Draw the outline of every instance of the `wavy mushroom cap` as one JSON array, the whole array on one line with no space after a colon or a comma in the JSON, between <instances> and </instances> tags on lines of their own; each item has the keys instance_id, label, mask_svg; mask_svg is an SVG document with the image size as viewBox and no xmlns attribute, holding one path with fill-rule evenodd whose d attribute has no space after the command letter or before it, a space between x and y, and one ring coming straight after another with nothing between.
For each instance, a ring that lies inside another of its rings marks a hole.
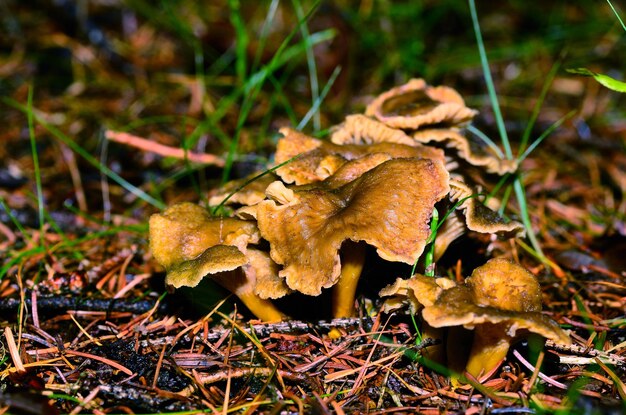
<instances>
[{"instance_id":1,"label":"wavy mushroom cap","mask_svg":"<svg viewBox=\"0 0 626 415\"><path fill-rule=\"evenodd\" d=\"M278 165L298 155L300 157L277 169L276 172L284 182L300 185L322 181L333 174L343 165L349 161L356 160L374 154L385 154L392 158L424 158L444 161L444 155L442 150L417 143L411 145L389 142L378 142L370 144L349 144L341 145L307 136L300 132L288 128L284 128L279 131L285 136L278 141L275 160Z\"/></svg>"},{"instance_id":2,"label":"wavy mushroom cap","mask_svg":"<svg viewBox=\"0 0 626 415\"><path fill-rule=\"evenodd\" d=\"M497 325L502 337L508 341L518 336L518 331L533 332L558 343L569 344L570 340L566 333L560 328L558 324L538 311L517 311L482 305L476 303L471 288L467 286L461 285L450 289L443 291L434 304L423 309L422 314L425 320L434 327L441 327L462 326L468 329L473 329L478 326L485 324Z\"/></svg>"},{"instance_id":3,"label":"wavy mushroom cap","mask_svg":"<svg viewBox=\"0 0 626 415\"><path fill-rule=\"evenodd\" d=\"M516 160L509 160L501 158L498 154L481 140L472 136L468 137L462 134L458 129L452 128L427 128L415 131L410 134L411 138L417 142L425 144L430 143L443 143L446 147L455 149L459 157L472 165L480 167L484 167L487 172L502 175L516 171L518 164Z\"/></svg>"},{"instance_id":4,"label":"wavy mushroom cap","mask_svg":"<svg viewBox=\"0 0 626 415\"><path fill-rule=\"evenodd\" d=\"M424 307L431 306L437 301L437 299L445 289L449 289L457 285L453 280L446 278L437 278L429 277L419 274L415 274L411 278L407 279L398 278L394 283L384 288L380 292L380 297L390 297L384 301L382 311L388 313L399 309L408 305L410 314L415 314Z\"/></svg>"},{"instance_id":5,"label":"wavy mushroom cap","mask_svg":"<svg viewBox=\"0 0 626 415\"><path fill-rule=\"evenodd\" d=\"M476 197L476 193L473 189L463 182L455 179L450 181L451 190L449 198L453 201L458 201L465 199L458 208L464 212L465 220L468 229L476 232L488 234L495 234L502 237L508 237L523 236L525 233L524 225L516 221L507 221L495 211L486 206Z\"/></svg>"},{"instance_id":6,"label":"wavy mushroom cap","mask_svg":"<svg viewBox=\"0 0 626 415\"><path fill-rule=\"evenodd\" d=\"M284 278L290 288L309 295L319 295L322 288L327 288L335 284L340 274L341 265L338 251L345 240L363 241L377 248L378 255L385 260L412 263L420 256L430 234L429 222L435 204L449 192L449 175L441 162L425 159L391 159L366 172L354 181L332 190L320 188L304 190L292 189L290 193L282 193L284 199L263 201L258 205L256 214L261 235L270 243L270 255L274 261L284 266L279 275Z\"/></svg>"},{"instance_id":7,"label":"wavy mushroom cap","mask_svg":"<svg viewBox=\"0 0 626 415\"><path fill-rule=\"evenodd\" d=\"M466 107L463 99L454 89L444 86L434 87L427 85L423 79L412 79L408 83L394 88L380 95L367 106L365 114L369 116L373 116L388 126L394 128L414 130L426 125L442 124L453 125L464 123L469 121L476 115L478 111Z\"/></svg>"},{"instance_id":8,"label":"wavy mushroom cap","mask_svg":"<svg viewBox=\"0 0 626 415\"><path fill-rule=\"evenodd\" d=\"M149 231L150 247L153 255L157 262L167 269L174 265L197 257L211 247L222 245L235 247L245 255L247 244L256 243L261 239L256 223L233 218L213 217L203 208L195 204L186 202L169 207L163 213L151 215L149 222Z\"/></svg>"},{"instance_id":9,"label":"wavy mushroom cap","mask_svg":"<svg viewBox=\"0 0 626 415\"><path fill-rule=\"evenodd\" d=\"M362 114L354 114L346 117L344 122L337 126L331 129L331 141L336 144L342 145L351 144L371 144L383 142L389 142L411 146L415 146L416 141L400 129L392 128L373 118Z\"/></svg>"}]
</instances>

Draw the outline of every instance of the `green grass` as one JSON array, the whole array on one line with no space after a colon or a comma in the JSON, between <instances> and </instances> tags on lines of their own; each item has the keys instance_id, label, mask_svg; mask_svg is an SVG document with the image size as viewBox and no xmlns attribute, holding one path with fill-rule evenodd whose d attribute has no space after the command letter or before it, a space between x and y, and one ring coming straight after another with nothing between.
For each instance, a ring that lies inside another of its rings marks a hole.
<instances>
[{"instance_id":1,"label":"green grass","mask_svg":"<svg viewBox=\"0 0 626 415\"><path fill-rule=\"evenodd\" d=\"M536 121L549 88L556 74L559 67L558 63L554 65L548 75L534 108L531 116L522 136L519 148L519 154L515 157L508 135L491 72L487 55L482 37L480 25L474 0L468 0L469 7L484 78L495 119L501 144L504 148L504 152L498 150L493 141L489 139L475 128L470 128L471 131L481 138L503 158L509 160L515 160L520 163L552 132L556 129L565 121L573 116L574 112L570 113L556 122L526 148L533 128ZM525 228L527 236L538 259L547 264L549 263L541 247L534 230L528 205L523 181L521 176L522 172L518 170L512 177L512 188L518 204L520 218ZM505 200L509 196L505 194ZM504 180L508 180L507 176Z\"/></svg>"}]
</instances>

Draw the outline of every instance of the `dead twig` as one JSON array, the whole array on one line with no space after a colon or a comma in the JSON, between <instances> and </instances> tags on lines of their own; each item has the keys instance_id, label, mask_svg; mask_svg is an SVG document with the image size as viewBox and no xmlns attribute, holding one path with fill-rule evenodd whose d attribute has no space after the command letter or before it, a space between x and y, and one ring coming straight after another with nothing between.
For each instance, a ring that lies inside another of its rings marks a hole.
<instances>
[{"instance_id":1,"label":"dead twig","mask_svg":"<svg viewBox=\"0 0 626 415\"><path fill-rule=\"evenodd\" d=\"M162 156L188 160L192 162L223 167L225 163L221 157L210 154L201 154L188 151L179 148L175 148L161 144L127 133L108 130L105 133L105 137L109 140L132 146L139 149L161 155Z\"/></svg>"}]
</instances>

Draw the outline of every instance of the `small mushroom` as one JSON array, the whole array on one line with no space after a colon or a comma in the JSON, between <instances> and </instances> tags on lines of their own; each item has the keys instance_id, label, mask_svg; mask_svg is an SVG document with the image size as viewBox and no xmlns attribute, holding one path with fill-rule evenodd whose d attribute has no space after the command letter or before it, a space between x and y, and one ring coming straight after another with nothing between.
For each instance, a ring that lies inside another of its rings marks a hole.
<instances>
[{"instance_id":1,"label":"small mushroom","mask_svg":"<svg viewBox=\"0 0 626 415\"><path fill-rule=\"evenodd\" d=\"M253 278L260 272L254 267L258 265L257 255L249 252L248 245L259 242L260 236L256 223L233 218L211 217L205 209L192 203L182 203L166 209L163 213L152 215L149 222L150 246L155 260L165 268L167 273L165 283L176 288L183 286L195 287L205 276L210 275L220 284L239 297L242 301L255 315L263 320L272 321L280 320L283 316L270 301L260 297L256 292L257 279ZM250 257L256 260L251 262ZM281 282L276 276L276 281Z\"/></svg>"},{"instance_id":2,"label":"small mushroom","mask_svg":"<svg viewBox=\"0 0 626 415\"><path fill-rule=\"evenodd\" d=\"M399 282L383 290L382 294L395 296L387 309L396 308L401 297L405 296L414 309L423 306L422 315L426 322L436 328L461 326L474 332L473 342L465 368L473 376L488 373L497 367L506 355L512 342L533 332L561 344L569 344L570 340L566 333L552 320L541 313L541 290L535 276L516 263L496 257L477 269L466 279L465 283L444 288L427 277L419 275L411 277L412 282ZM455 345L449 344L449 350Z\"/></svg>"},{"instance_id":3,"label":"small mushroom","mask_svg":"<svg viewBox=\"0 0 626 415\"><path fill-rule=\"evenodd\" d=\"M463 99L456 91L451 88L443 86L434 87L427 85L423 79L411 79L408 83L390 90L378 96L367 106L365 114L369 116L374 116L389 127L410 130L415 130L424 126L438 124L456 125L470 121L476 115L478 111L466 107Z\"/></svg>"},{"instance_id":4,"label":"small mushroom","mask_svg":"<svg viewBox=\"0 0 626 415\"><path fill-rule=\"evenodd\" d=\"M345 241L356 243L362 241L377 248L378 255L385 260L413 264L422 252L430 233L429 222L435 203L443 198L449 191L448 181L449 175L440 161L425 159L391 159L364 173L356 179L333 189L321 187L304 189L287 189L280 181L271 186L268 195L271 199L258 203L256 212L260 233L270 244L270 254L273 260L284 267L279 273L291 289L310 295L319 295L322 288L328 288L336 284L341 277L342 262L339 251ZM353 282L342 281L341 288L346 294L337 299L343 304L335 306L335 310L345 310L352 307L357 278L346 277Z\"/></svg>"}]
</instances>

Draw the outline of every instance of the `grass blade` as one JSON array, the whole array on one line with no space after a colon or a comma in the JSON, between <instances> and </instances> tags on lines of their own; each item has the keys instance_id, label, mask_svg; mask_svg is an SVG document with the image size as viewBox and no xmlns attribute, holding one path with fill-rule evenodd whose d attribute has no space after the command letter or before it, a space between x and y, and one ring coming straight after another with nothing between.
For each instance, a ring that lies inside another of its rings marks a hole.
<instances>
[{"instance_id":1,"label":"grass blade","mask_svg":"<svg viewBox=\"0 0 626 415\"><path fill-rule=\"evenodd\" d=\"M479 138L486 144L496 153L499 158L504 158L504 154L500 148L496 144L496 143L480 130L472 125L467 126L467 130L475 135Z\"/></svg>"},{"instance_id":2,"label":"grass blade","mask_svg":"<svg viewBox=\"0 0 626 415\"><path fill-rule=\"evenodd\" d=\"M38 215L40 234L39 232L40 243L44 243L44 234L43 230L44 226L45 209L42 186L40 168L34 128L33 97L33 87L29 85L26 110L31 148L31 150L33 161L37 195Z\"/></svg>"},{"instance_id":3,"label":"grass blade","mask_svg":"<svg viewBox=\"0 0 626 415\"><path fill-rule=\"evenodd\" d=\"M621 18L617 11L610 0L607 0L607 2L615 15L620 23L625 32L626 30L626 26L624 22Z\"/></svg>"},{"instance_id":4,"label":"grass blade","mask_svg":"<svg viewBox=\"0 0 626 415\"><path fill-rule=\"evenodd\" d=\"M577 110L573 110L555 122L540 135L526 150L522 155L518 156L518 162L521 163L541 142L554 131L558 128L567 120L573 117Z\"/></svg>"},{"instance_id":5,"label":"grass blade","mask_svg":"<svg viewBox=\"0 0 626 415\"><path fill-rule=\"evenodd\" d=\"M513 159L513 156L500 108L497 95L491 74L482 36L478 19L474 0L468 0L473 26L477 42L484 77L488 90L489 96L502 143L507 159Z\"/></svg>"},{"instance_id":6,"label":"grass blade","mask_svg":"<svg viewBox=\"0 0 626 415\"><path fill-rule=\"evenodd\" d=\"M296 128L298 130L302 130L306 125L314 114L319 115L318 109L330 90L336 79L341 71L341 67L339 66L335 68L323 90L314 102L312 106L299 123Z\"/></svg>"},{"instance_id":7,"label":"grass blade","mask_svg":"<svg viewBox=\"0 0 626 415\"><path fill-rule=\"evenodd\" d=\"M518 148L518 154L524 152L527 144L530 138L530 135L535 124L548 91L556 75L561 63L561 59L553 64L542 87L542 89L534 106L532 114L527 125L520 141L520 144ZM521 161L520 157L517 158Z\"/></svg>"},{"instance_id":8,"label":"grass blade","mask_svg":"<svg viewBox=\"0 0 626 415\"><path fill-rule=\"evenodd\" d=\"M310 84L312 100L313 104L319 100L320 93L319 92L319 84L317 74L317 70L315 58L313 51L313 45L311 41L309 31L305 21L300 28L305 45L306 58L308 67ZM304 17L304 13L301 2L298 0L292 0L297 16L300 21ZM321 127L321 120L319 111L314 111L314 129L318 131Z\"/></svg>"}]
</instances>

